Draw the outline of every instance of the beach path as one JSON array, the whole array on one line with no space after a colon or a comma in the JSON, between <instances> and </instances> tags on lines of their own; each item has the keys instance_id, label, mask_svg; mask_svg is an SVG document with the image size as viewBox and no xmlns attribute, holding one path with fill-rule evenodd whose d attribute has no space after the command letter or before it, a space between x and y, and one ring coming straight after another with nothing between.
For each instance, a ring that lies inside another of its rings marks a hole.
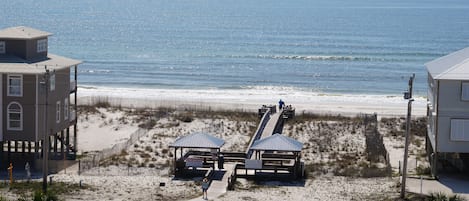
<instances>
[{"instance_id":1,"label":"beach path","mask_svg":"<svg viewBox=\"0 0 469 201\"><path fill-rule=\"evenodd\" d=\"M421 180L417 178L407 178L408 185L406 187L408 192L419 193L421 190L423 194L428 194L438 192L442 192L449 195L456 194L460 196L465 199L469 199L469 181L459 178L456 176L440 175L439 180L429 180L425 179Z\"/></svg>"},{"instance_id":2,"label":"beach path","mask_svg":"<svg viewBox=\"0 0 469 201\"><path fill-rule=\"evenodd\" d=\"M264 129L260 138L261 139L268 137L274 134L275 128L277 124L279 119L283 112L283 110L279 110L279 111L271 115L270 119L267 123Z\"/></svg>"},{"instance_id":3,"label":"beach path","mask_svg":"<svg viewBox=\"0 0 469 201\"><path fill-rule=\"evenodd\" d=\"M228 179L231 175L235 164L226 164L225 162L224 166L224 170L218 172L222 172L225 173L221 176L223 177L217 178L217 176L213 179L208 190L207 191L207 195L210 201L211 200L215 200L220 196L226 193L228 184ZM192 201L199 201L204 200L202 196L189 200Z\"/></svg>"}]
</instances>

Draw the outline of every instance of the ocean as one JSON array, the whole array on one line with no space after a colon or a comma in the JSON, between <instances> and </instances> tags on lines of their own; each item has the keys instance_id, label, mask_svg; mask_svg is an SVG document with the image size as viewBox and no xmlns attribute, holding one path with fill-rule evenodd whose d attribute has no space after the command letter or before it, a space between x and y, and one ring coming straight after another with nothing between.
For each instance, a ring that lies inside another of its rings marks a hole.
<instances>
[{"instance_id":1,"label":"ocean","mask_svg":"<svg viewBox=\"0 0 469 201\"><path fill-rule=\"evenodd\" d=\"M79 66L79 86L88 89L111 88L158 90L183 90L185 94L194 91L216 91L226 95L241 96L258 91L288 94L298 94L302 96L347 94L354 95L379 95L383 97L399 97L407 89L408 79L412 73L416 74L415 93L423 99L426 95L426 84L427 76L424 64L432 60L452 52L469 46L469 0L393 0L362 0L350 1L328 0L257 1L245 0L39 0L26 0L18 1L0 0L0 28L23 25L54 33L49 40L49 52L81 60L85 62Z\"/></svg>"}]
</instances>

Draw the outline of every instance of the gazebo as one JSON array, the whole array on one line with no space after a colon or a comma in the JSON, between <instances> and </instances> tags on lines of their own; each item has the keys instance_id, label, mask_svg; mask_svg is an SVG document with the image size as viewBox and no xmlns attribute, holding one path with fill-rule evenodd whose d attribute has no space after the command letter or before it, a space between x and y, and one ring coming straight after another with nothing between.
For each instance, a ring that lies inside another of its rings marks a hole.
<instances>
[{"instance_id":1,"label":"gazebo","mask_svg":"<svg viewBox=\"0 0 469 201\"><path fill-rule=\"evenodd\" d=\"M264 163L269 162L280 162L280 166L277 165L276 167L284 167L283 161L288 159L294 161L293 168L295 176L301 165L301 151L303 147L302 143L294 139L277 133L265 138L258 140L254 142L250 149L255 151L255 160L263 160L262 169L265 169Z\"/></svg>"},{"instance_id":2,"label":"gazebo","mask_svg":"<svg viewBox=\"0 0 469 201\"><path fill-rule=\"evenodd\" d=\"M225 143L223 139L213 136L207 133L197 132L188 135L180 137L173 143L169 147L174 148L174 161L175 159L174 167L175 173L179 168L188 167L196 168L199 167L205 167L207 159L210 161L214 161L218 158L218 154L220 151L221 146ZM196 151L190 151L183 155L183 148L198 149L208 149L208 152ZM180 157L181 158L177 159L177 150L180 149Z\"/></svg>"}]
</instances>

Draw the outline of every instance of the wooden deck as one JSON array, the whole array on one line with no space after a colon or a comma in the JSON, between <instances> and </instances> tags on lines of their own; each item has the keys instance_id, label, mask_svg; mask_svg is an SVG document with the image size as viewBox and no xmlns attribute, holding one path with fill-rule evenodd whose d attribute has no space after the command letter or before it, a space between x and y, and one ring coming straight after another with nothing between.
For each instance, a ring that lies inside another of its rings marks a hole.
<instances>
[{"instance_id":1,"label":"wooden deck","mask_svg":"<svg viewBox=\"0 0 469 201\"><path fill-rule=\"evenodd\" d=\"M249 150L250 150L252 145L253 145L256 140L259 140L270 136L273 135L279 122L279 120L283 118L283 110L279 110L278 112L272 114L268 114L269 116L267 123L261 128L259 128L262 132L258 138L259 139L252 139L254 140L250 145L248 149ZM254 159L256 155L248 154L249 157L250 155L249 159Z\"/></svg>"},{"instance_id":2,"label":"wooden deck","mask_svg":"<svg viewBox=\"0 0 469 201\"><path fill-rule=\"evenodd\" d=\"M279 112L272 114L271 113L270 119L267 123L263 131L260 139L262 139L270 136L273 135L277 125L279 121L282 116L283 110L279 110Z\"/></svg>"}]
</instances>

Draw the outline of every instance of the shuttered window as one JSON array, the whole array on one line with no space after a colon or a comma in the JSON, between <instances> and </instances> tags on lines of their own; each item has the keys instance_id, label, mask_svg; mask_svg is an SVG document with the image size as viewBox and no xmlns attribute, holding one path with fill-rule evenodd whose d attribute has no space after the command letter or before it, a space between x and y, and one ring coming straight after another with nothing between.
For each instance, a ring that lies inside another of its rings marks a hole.
<instances>
[{"instance_id":1,"label":"shuttered window","mask_svg":"<svg viewBox=\"0 0 469 201\"><path fill-rule=\"evenodd\" d=\"M450 137L451 141L469 141L469 119L451 119L451 135Z\"/></svg>"}]
</instances>

